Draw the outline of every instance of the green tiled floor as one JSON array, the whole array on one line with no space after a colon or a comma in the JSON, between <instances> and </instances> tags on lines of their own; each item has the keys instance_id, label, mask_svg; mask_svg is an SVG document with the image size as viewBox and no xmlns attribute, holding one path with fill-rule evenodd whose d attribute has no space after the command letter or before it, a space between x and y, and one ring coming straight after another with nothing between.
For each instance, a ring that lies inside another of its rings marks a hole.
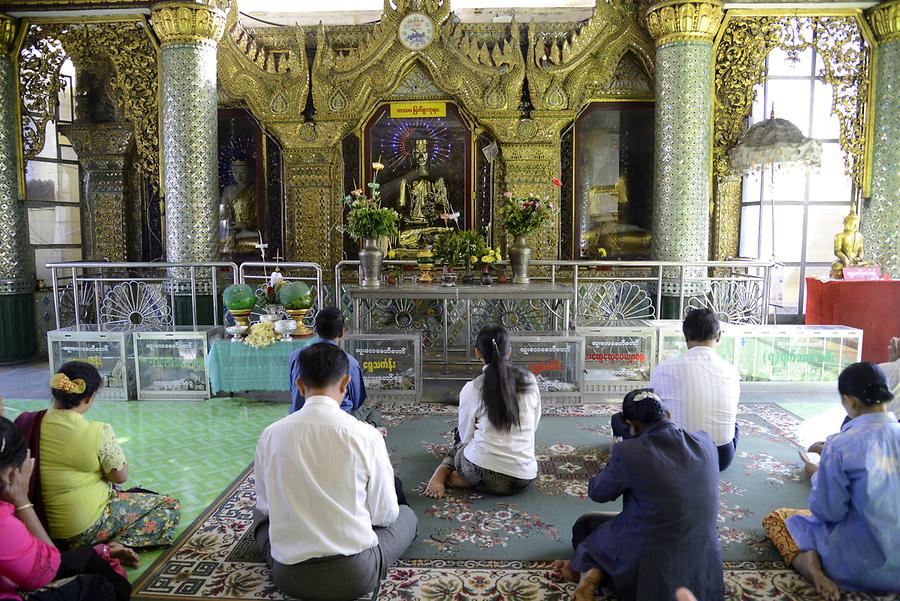
<instances>
[{"instance_id":1,"label":"green tiled floor","mask_svg":"<svg viewBox=\"0 0 900 601\"><path fill-rule=\"evenodd\" d=\"M179 532L193 521L247 466L253 459L259 434L268 425L287 414L287 404L239 399L214 399L206 402L99 402L86 414L89 419L110 423L122 444L129 462L129 480L126 486L138 486L168 494L182 501L183 511ZM45 408L49 403L32 400L5 400L6 417L13 420L21 411L32 411ZM159 556L161 551L142 553L141 567L129 573L133 580Z\"/></svg>"}]
</instances>

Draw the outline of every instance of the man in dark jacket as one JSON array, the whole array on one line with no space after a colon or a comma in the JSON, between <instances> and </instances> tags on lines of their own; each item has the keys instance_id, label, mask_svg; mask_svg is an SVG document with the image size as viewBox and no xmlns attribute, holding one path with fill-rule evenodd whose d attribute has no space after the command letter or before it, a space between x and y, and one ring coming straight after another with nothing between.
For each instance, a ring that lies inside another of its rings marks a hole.
<instances>
[{"instance_id":1,"label":"man in dark jacket","mask_svg":"<svg viewBox=\"0 0 900 601\"><path fill-rule=\"evenodd\" d=\"M624 600L652 601L672 600L678 587L689 587L700 601L720 600L725 596L721 550L716 531L718 504L718 459L716 447L706 433L687 433L670 423L659 399L650 389L629 392L623 403L623 416L636 436L613 445L608 466L591 479L589 497L596 502L609 502L623 495L623 511L618 514L593 513L582 516L573 527L574 558L569 562L558 562L557 566L566 578L580 581L575 597L576 601L591 601L598 586L607 585Z\"/></svg>"}]
</instances>

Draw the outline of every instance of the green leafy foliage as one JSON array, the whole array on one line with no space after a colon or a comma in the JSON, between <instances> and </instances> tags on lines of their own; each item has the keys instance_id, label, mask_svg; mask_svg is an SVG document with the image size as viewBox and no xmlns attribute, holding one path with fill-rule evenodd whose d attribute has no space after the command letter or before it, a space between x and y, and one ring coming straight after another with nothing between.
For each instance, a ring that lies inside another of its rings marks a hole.
<instances>
[{"instance_id":1,"label":"green leafy foliage","mask_svg":"<svg viewBox=\"0 0 900 601\"><path fill-rule=\"evenodd\" d=\"M482 235L475 231L467 230L449 230L438 235L434 242L433 253L443 264L453 267L477 262L491 250Z\"/></svg>"},{"instance_id":2,"label":"green leafy foliage","mask_svg":"<svg viewBox=\"0 0 900 601\"><path fill-rule=\"evenodd\" d=\"M501 215L506 231L515 236L521 236L529 234L539 229L541 225L556 209L553 203L533 194L529 194L524 197L513 197L509 192L505 192L503 204L501 208Z\"/></svg>"},{"instance_id":3,"label":"green leafy foliage","mask_svg":"<svg viewBox=\"0 0 900 601\"><path fill-rule=\"evenodd\" d=\"M367 197L361 190L355 190L341 199L341 203L349 208L346 230L353 239L371 238L394 237L398 235L399 214L393 209L380 206L380 184L373 182L367 185L372 191L372 198Z\"/></svg>"}]
</instances>

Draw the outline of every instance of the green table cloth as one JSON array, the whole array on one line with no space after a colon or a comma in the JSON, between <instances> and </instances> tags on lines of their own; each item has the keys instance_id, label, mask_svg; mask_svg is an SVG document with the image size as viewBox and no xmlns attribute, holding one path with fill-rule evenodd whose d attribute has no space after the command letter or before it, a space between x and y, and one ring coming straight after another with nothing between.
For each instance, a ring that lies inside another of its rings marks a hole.
<instances>
[{"instance_id":1,"label":"green table cloth","mask_svg":"<svg viewBox=\"0 0 900 601\"><path fill-rule=\"evenodd\" d=\"M241 342L236 343L229 340L220 340L213 343L206 360L210 379L212 393L225 392L260 391L286 391L290 390L289 373L289 360L291 353L311 344L316 339L315 335L286 342L279 341L263 348L257 349Z\"/></svg>"}]
</instances>

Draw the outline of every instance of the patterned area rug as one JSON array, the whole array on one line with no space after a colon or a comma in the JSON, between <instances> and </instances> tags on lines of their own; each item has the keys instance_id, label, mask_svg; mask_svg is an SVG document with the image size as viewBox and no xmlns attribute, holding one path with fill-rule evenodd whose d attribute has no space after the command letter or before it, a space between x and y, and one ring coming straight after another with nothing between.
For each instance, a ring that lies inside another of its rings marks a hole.
<instances>
[{"instance_id":1,"label":"patterned area rug","mask_svg":"<svg viewBox=\"0 0 900 601\"><path fill-rule=\"evenodd\" d=\"M392 568L379 598L385 600L529 600L571 599L575 586L559 581L550 568L550 560L571 556L570 527L582 512L619 508L617 504L598 505L586 498L586 481L602 467L608 455L610 439L609 420L613 406L546 407L538 430L539 479L531 489L513 497L494 497L458 490L438 501L417 495L451 440L450 432L456 421L456 408L442 405L388 405L381 410L389 429L388 449L419 520L419 536L398 565ZM773 404L743 404L739 420L742 435L735 463L722 475L719 531L724 553L728 600L817 598L813 589L791 570L785 568L763 534L760 521L767 512L782 506L804 507L810 486L799 465L793 430L800 420ZM255 501L252 470L248 468L135 584L135 600L244 599L287 599L272 586L268 569L256 551L249 528Z\"/></svg>"}]
</instances>

